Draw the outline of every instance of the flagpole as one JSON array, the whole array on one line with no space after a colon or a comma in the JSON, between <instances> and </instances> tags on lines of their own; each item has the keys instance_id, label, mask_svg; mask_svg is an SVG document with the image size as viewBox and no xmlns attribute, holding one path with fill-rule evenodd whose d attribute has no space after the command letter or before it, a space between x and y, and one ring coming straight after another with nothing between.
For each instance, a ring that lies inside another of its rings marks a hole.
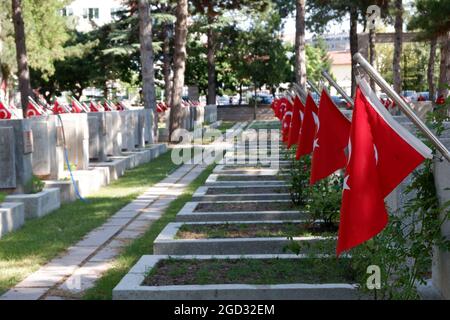
<instances>
[{"instance_id":1,"label":"flagpole","mask_svg":"<svg viewBox=\"0 0 450 320\"><path fill-rule=\"evenodd\" d=\"M343 89L343 88L339 86L325 70L322 71L322 75L336 90L352 107L353 108L354 107L354 103L353 99L349 96L347 94Z\"/></svg>"},{"instance_id":2,"label":"flagpole","mask_svg":"<svg viewBox=\"0 0 450 320\"><path fill-rule=\"evenodd\" d=\"M319 97L320 99L320 93L316 86L311 82L313 81L307 80L307 82L310 87Z\"/></svg>"},{"instance_id":3,"label":"flagpole","mask_svg":"<svg viewBox=\"0 0 450 320\"><path fill-rule=\"evenodd\" d=\"M294 90L298 93L300 97L302 97L304 101L306 101L307 95L306 91L300 86L296 83L292 83Z\"/></svg>"},{"instance_id":4,"label":"flagpole","mask_svg":"<svg viewBox=\"0 0 450 320\"><path fill-rule=\"evenodd\" d=\"M433 144L441 153L446 160L450 162L450 153L448 149L442 143L414 112L408 105L392 88L364 57L360 53L356 53L353 58L359 65L378 85L402 110L405 114L422 132Z\"/></svg>"}]
</instances>

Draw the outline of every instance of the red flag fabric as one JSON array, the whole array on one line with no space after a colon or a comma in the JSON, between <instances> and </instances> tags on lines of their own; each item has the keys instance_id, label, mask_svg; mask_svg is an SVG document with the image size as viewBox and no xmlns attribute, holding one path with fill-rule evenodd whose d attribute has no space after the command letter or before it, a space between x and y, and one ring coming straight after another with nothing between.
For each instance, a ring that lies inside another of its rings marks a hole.
<instances>
[{"instance_id":1,"label":"red flag fabric","mask_svg":"<svg viewBox=\"0 0 450 320\"><path fill-rule=\"evenodd\" d=\"M313 151L313 144L317 128L316 124L318 121L317 113L318 115L318 108L310 94L309 93L306 101L305 112L303 121L298 139L296 155L296 159L299 160L303 156L309 154Z\"/></svg>"},{"instance_id":2,"label":"red flag fabric","mask_svg":"<svg viewBox=\"0 0 450 320\"><path fill-rule=\"evenodd\" d=\"M42 108L42 107L34 103L30 102L29 102L27 107L26 116L28 118L35 116L40 116L45 114L45 112Z\"/></svg>"},{"instance_id":3,"label":"red flag fabric","mask_svg":"<svg viewBox=\"0 0 450 320\"><path fill-rule=\"evenodd\" d=\"M280 100L278 99L274 99L271 105L271 107L273 111L275 116L280 120L281 120L280 111Z\"/></svg>"},{"instance_id":4,"label":"red flag fabric","mask_svg":"<svg viewBox=\"0 0 450 320\"><path fill-rule=\"evenodd\" d=\"M297 144L298 138L300 131L305 109L302 102L301 101L298 96L295 96L294 102L292 119L290 129L289 128L288 141L287 148L289 149L292 145Z\"/></svg>"},{"instance_id":5,"label":"red flag fabric","mask_svg":"<svg viewBox=\"0 0 450 320\"><path fill-rule=\"evenodd\" d=\"M414 169L427 158L431 158L431 150L393 119L364 80L358 78L358 86L355 99L355 108L353 114L349 146L349 160L345 174L337 249L337 255L370 239L383 230L388 221L388 215L385 207L384 198Z\"/></svg>"},{"instance_id":6,"label":"red flag fabric","mask_svg":"<svg viewBox=\"0 0 450 320\"><path fill-rule=\"evenodd\" d=\"M12 114L9 109L0 101L0 119L10 119L12 118Z\"/></svg>"},{"instance_id":7,"label":"red flag fabric","mask_svg":"<svg viewBox=\"0 0 450 320\"><path fill-rule=\"evenodd\" d=\"M283 98L282 104L281 105L284 110L283 109L282 124L282 141L287 144L288 139L289 131L292 118L292 113L293 107L291 103L287 98Z\"/></svg>"},{"instance_id":8,"label":"red flag fabric","mask_svg":"<svg viewBox=\"0 0 450 320\"><path fill-rule=\"evenodd\" d=\"M342 113L334 103L325 88L322 92L319 107L318 116L317 133L313 145L313 152L311 170L310 184L312 185L318 181L330 175L337 170L345 167L347 160L345 152L349 138L351 123Z\"/></svg>"}]
</instances>

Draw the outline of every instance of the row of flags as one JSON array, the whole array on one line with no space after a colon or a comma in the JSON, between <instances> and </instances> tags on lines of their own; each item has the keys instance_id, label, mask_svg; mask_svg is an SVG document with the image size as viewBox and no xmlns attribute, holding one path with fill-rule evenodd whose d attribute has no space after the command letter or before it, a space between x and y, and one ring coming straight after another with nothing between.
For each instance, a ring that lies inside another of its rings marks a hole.
<instances>
[{"instance_id":1,"label":"row of flags","mask_svg":"<svg viewBox=\"0 0 450 320\"><path fill-rule=\"evenodd\" d=\"M198 107L204 105L199 101L195 101L187 100L183 99L181 103L182 107ZM156 111L159 113L163 113L170 109L170 107L166 102L160 101L162 102L157 103L156 107Z\"/></svg>"},{"instance_id":2,"label":"row of flags","mask_svg":"<svg viewBox=\"0 0 450 320\"><path fill-rule=\"evenodd\" d=\"M114 103L110 101L106 100L102 103L90 101L89 104L83 103L73 98L70 104L59 103L56 99L53 105L49 104L39 95L37 101L30 99L27 107L26 114L27 118L52 114L77 113L102 112L117 111L122 111L130 109L122 102ZM19 118L19 113L17 109L0 100L0 119L10 119Z\"/></svg>"},{"instance_id":3,"label":"row of flags","mask_svg":"<svg viewBox=\"0 0 450 320\"><path fill-rule=\"evenodd\" d=\"M352 120L348 119L334 103L326 89L322 91L318 107L309 93L304 104L297 95L292 99L285 97L275 100L271 105L276 117L282 122L281 137L287 148L297 145L296 156L297 160L306 155L311 155L311 169L310 184L312 185L341 169L345 170L337 248L338 255L372 238L384 229L388 221L388 215L384 200L409 174L427 158L432 158L432 152L425 144L398 123L389 112L364 79L358 77Z\"/></svg>"}]
</instances>

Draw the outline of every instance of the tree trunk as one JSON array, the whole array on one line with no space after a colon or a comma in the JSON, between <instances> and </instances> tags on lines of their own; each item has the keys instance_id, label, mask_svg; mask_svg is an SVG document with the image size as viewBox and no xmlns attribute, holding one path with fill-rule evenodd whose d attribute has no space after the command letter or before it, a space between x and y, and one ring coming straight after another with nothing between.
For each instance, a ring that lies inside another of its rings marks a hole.
<instances>
[{"instance_id":1,"label":"tree trunk","mask_svg":"<svg viewBox=\"0 0 450 320\"><path fill-rule=\"evenodd\" d=\"M208 20L209 27L207 31L207 54L208 76L208 85L207 104L214 105L216 104L216 77L215 56L215 50L216 52L215 43L216 45L215 36L215 32L212 26L210 25L214 22L214 18L210 12L208 12ZM208 11L212 9L208 5Z\"/></svg>"},{"instance_id":2,"label":"tree trunk","mask_svg":"<svg viewBox=\"0 0 450 320\"><path fill-rule=\"evenodd\" d=\"M24 117L26 117L26 111L28 103L28 99L32 94L30 80L30 75L29 71L26 45L25 28L22 13L21 0L12 0L12 9L14 28L15 34L16 54L18 69L19 89L21 97L21 103Z\"/></svg>"},{"instance_id":3,"label":"tree trunk","mask_svg":"<svg viewBox=\"0 0 450 320\"><path fill-rule=\"evenodd\" d=\"M244 84L240 83L239 88L239 103L238 101L239 107L242 103L243 87L243 85Z\"/></svg>"},{"instance_id":4,"label":"tree trunk","mask_svg":"<svg viewBox=\"0 0 450 320\"><path fill-rule=\"evenodd\" d=\"M351 96L353 97L355 93L356 89L356 79L355 77L356 63L353 59L353 57L358 51L358 36L357 32L358 16L357 8L353 5L350 9L350 48L352 59L352 79Z\"/></svg>"},{"instance_id":5,"label":"tree trunk","mask_svg":"<svg viewBox=\"0 0 450 320\"><path fill-rule=\"evenodd\" d=\"M172 104L172 100L171 96L172 92L171 66L170 47L170 26L167 22L164 25L164 31L163 54L163 69L164 73L165 93L165 101L169 106Z\"/></svg>"},{"instance_id":6,"label":"tree trunk","mask_svg":"<svg viewBox=\"0 0 450 320\"><path fill-rule=\"evenodd\" d=\"M442 37L441 48L440 72L439 77L439 85L438 96L443 95L445 99L449 95L449 91L447 87L450 83L450 32Z\"/></svg>"},{"instance_id":7,"label":"tree trunk","mask_svg":"<svg viewBox=\"0 0 450 320\"><path fill-rule=\"evenodd\" d=\"M297 84L304 88L306 87L306 69L305 46L305 0L296 0L296 23L295 46L295 80Z\"/></svg>"},{"instance_id":8,"label":"tree trunk","mask_svg":"<svg viewBox=\"0 0 450 320\"><path fill-rule=\"evenodd\" d=\"M437 40L438 39L434 38L430 40L430 52L428 64L427 75L428 86L429 90L429 94L430 100L434 102L435 100L435 86L434 82L435 64L436 56Z\"/></svg>"},{"instance_id":9,"label":"tree trunk","mask_svg":"<svg viewBox=\"0 0 450 320\"><path fill-rule=\"evenodd\" d=\"M395 0L395 30L394 45L393 68L393 81L394 89L399 95L402 90L402 81L401 68L400 64L402 52L403 40L402 33L403 35L403 9L402 0Z\"/></svg>"},{"instance_id":10,"label":"tree trunk","mask_svg":"<svg viewBox=\"0 0 450 320\"><path fill-rule=\"evenodd\" d=\"M186 52L187 32L188 4L187 0L178 0L176 10L175 39L174 66L174 75L172 93L172 103L170 115L170 137L175 130L182 127L182 119L181 108L182 96L184 84L184 79L186 63Z\"/></svg>"},{"instance_id":11,"label":"tree trunk","mask_svg":"<svg viewBox=\"0 0 450 320\"><path fill-rule=\"evenodd\" d=\"M372 66L376 68L376 50L375 46L376 38L376 30L374 27L369 29L369 49L370 47L369 61ZM371 77L370 79L370 85L372 89L372 90L376 91L376 86L375 82Z\"/></svg>"},{"instance_id":12,"label":"tree trunk","mask_svg":"<svg viewBox=\"0 0 450 320\"><path fill-rule=\"evenodd\" d=\"M140 43L141 57L143 89L144 108L152 110L153 126L153 135L152 140L156 143L158 132L158 116L156 110L156 95L155 90L154 67L154 59L152 39L152 21L150 11L150 5L148 0L139 0L139 31Z\"/></svg>"}]
</instances>

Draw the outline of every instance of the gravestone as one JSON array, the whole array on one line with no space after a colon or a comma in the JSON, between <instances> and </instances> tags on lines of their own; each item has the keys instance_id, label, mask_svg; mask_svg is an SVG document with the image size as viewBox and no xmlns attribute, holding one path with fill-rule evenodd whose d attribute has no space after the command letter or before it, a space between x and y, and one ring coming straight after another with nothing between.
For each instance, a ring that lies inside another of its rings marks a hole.
<instances>
[{"instance_id":1,"label":"gravestone","mask_svg":"<svg viewBox=\"0 0 450 320\"><path fill-rule=\"evenodd\" d=\"M122 146L123 142L122 121L121 112L115 111L114 111L104 113L106 126L106 134L105 139L106 139L105 143L106 153L109 156L117 156L121 155Z\"/></svg>"},{"instance_id":2,"label":"gravestone","mask_svg":"<svg viewBox=\"0 0 450 320\"><path fill-rule=\"evenodd\" d=\"M61 114L61 119L62 119L68 154L70 164L75 166L77 170L86 170L89 166L89 134L87 114ZM64 145L60 133L58 136L58 144ZM58 120L58 125L60 128L61 125Z\"/></svg>"},{"instance_id":3,"label":"gravestone","mask_svg":"<svg viewBox=\"0 0 450 320\"><path fill-rule=\"evenodd\" d=\"M14 193L25 193L25 185L29 182L32 177L32 160L33 144L32 133L29 120L27 119L14 119L12 120L1 120L0 125L3 137L7 137L0 145L0 152L2 161L5 161L4 166L6 168L0 168L0 170L8 170L9 172L3 172L1 177L9 175L9 182L5 182L8 180L1 179L0 184L4 183L3 189L8 189ZM12 149L14 153L14 157L11 161L11 153ZM14 162L14 166L13 168L10 161ZM15 175L15 187L14 184L14 180L13 175ZM3 130L3 129L8 128L8 130Z\"/></svg>"},{"instance_id":4,"label":"gravestone","mask_svg":"<svg viewBox=\"0 0 450 320\"><path fill-rule=\"evenodd\" d=\"M0 154L0 189L9 189L16 188L17 184L15 165L15 146L14 129L11 127L0 127L0 147L1 145Z\"/></svg>"},{"instance_id":5,"label":"gravestone","mask_svg":"<svg viewBox=\"0 0 450 320\"><path fill-rule=\"evenodd\" d=\"M102 162L107 161L106 150L106 138L107 134L106 121L106 113L102 112L97 113L88 113L89 138L89 159L96 160Z\"/></svg>"},{"instance_id":6,"label":"gravestone","mask_svg":"<svg viewBox=\"0 0 450 320\"><path fill-rule=\"evenodd\" d=\"M34 150L32 160L33 170L33 174L41 178L48 179L58 179L63 175L64 165L63 147L57 143L57 129L56 122L57 120L55 116L44 116L40 117L36 117L29 119L30 124L33 135Z\"/></svg>"}]
</instances>

